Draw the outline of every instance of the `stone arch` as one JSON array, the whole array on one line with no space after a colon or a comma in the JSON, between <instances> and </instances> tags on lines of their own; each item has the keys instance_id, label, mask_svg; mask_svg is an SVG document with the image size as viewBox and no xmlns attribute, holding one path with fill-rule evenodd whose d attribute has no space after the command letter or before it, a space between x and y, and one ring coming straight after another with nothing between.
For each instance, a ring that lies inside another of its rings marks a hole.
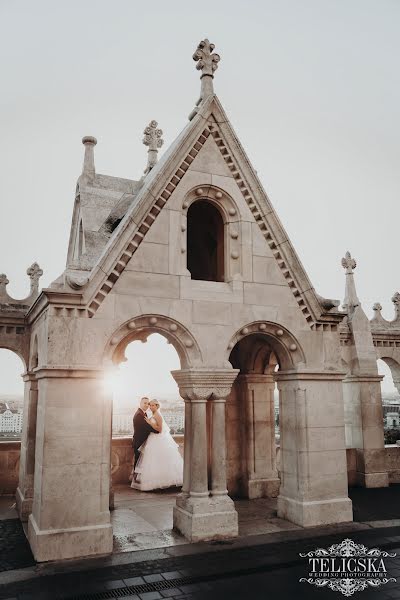
<instances>
[{"instance_id":1,"label":"stone arch","mask_svg":"<svg viewBox=\"0 0 400 600\"><path fill-rule=\"evenodd\" d=\"M270 366L271 354L273 353L279 365L280 370L287 370L301 363L306 363L305 354L296 338L285 328L278 324L265 321L257 321L246 325L236 332L229 341L226 352L226 361L228 361L232 351L238 343L250 336L254 339L258 337L260 344L253 344L250 353L246 358L246 369L255 370L251 368L251 361L255 364L256 360L262 360L263 351L262 346L266 346L265 341L272 351L264 357L266 362L265 369Z\"/></svg>"},{"instance_id":2,"label":"stone arch","mask_svg":"<svg viewBox=\"0 0 400 600\"><path fill-rule=\"evenodd\" d=\"M378 360L382 360L389 367L392 377L394 385L400 394L400 361L398 361L392 357L383 355L386 353L382 353L382 356L378 356Z\"/></svg>"},{"instance_id":3,"label":"stone arch","mask_svg":"<svg viewBox=\"0 0 400 600\"><path fill-rule=\"evenodd\" d=\"M23 366L23 370L26 371L28 366L28 353L23 351L23 349L16 347L12 344L2 343L0 341L0 349L3 349L11 352L17 356L21 361Z\"/></svg>"},{"instance_id":4,"label":"stone arch","mask_svg":"<svg viewBox=\"0 0 400 600\"><path fill-rule=\"evenodd\" d=\"M156 314L149 314L135 317L121 325L118 329L109 339L106 345L104 356L104 362L111 362L116 365L125 360L125 350L129 343L136 340L146 341L149 336L153 333L158 333L167 339L174 347L179 357L182 369L188 369L202 364L202 355L198 344L193 335L189 332L187 328L172 318Z\"/></svg>"}]
</instances>

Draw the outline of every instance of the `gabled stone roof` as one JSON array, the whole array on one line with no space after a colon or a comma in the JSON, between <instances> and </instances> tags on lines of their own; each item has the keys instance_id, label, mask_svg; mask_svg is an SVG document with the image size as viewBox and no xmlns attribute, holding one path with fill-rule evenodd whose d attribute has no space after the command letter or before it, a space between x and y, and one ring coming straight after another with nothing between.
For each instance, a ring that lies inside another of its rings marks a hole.
<instances>
[{"instance_id":1,"label":"gabled stone roof","mask_svg":"<svg viewBox=\"0 0 400 600\"><path fill-rule=\"evenodd\" d=\"M202 102L187 125L147 176L130 203L122 220L114 231L93 268L88 282L83 291L84 299L88 306L89 316L93 316L123 271L175 188L177 187L207 138L212 135L243 196L262 232L294 296L310 327L318 327L326 323L338 324L344 315L337 310L337 302L323 299L317 295L293 247L231 125L217 97L212 95Z\"/></svg>"}]
</instances>

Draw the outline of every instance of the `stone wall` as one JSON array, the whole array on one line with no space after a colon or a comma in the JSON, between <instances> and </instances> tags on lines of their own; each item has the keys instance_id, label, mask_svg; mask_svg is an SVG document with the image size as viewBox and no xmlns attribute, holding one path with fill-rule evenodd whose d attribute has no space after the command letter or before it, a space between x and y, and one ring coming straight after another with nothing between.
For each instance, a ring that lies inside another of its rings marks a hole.
<instances>
[{"instance_id":1,"label":"stone wall","mask_svg":"<svg viewBox=\"0 0 400 600\"><path fill-rule=\"evenodd\" d=\"M18 484L20 449L20 441L8 441L6 442L0 442L0 495L14 495ZM113 485L127 483L132 465L133 450L131 444L131 437L124 437L120 438L113 438L112 443L112 477ZM400 483L400 446L394 445L389 445L385 447L385 461L386 467L389 473L389 479L390 483ZM347 460L348 480L350 488L355 485L356 475L356 449L346 449ZM179 445L181 454L183 455L184 435L175 435L174 438ZM277 460L278 472L280 467L280 449L277 445Z\"/></svg>"},{"instance_id":2,"label":"stone wall","mask_svg":"<svg viewBox=\"0 0 400 600\"><path fill-rule=\"evenodd\" d=\"M21 441L8 441L6 442L0 442L0 495L14 495L18 484L20 451ZM131 441L131 437L112 438L112 477L113 485L127 483L132 466L133 452ZM184 435L175 435L174 438L179 445L181 454L183 455Z\"/></svg>"}]
</instances>

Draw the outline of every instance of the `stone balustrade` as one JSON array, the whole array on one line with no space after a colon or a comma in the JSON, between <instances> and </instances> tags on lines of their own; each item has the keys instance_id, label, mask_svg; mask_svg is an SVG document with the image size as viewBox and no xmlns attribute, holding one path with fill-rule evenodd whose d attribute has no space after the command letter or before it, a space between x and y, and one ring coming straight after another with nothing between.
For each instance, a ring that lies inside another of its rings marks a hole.
<instances>
[{"instance_id":1,"label":"stone balustrade","mask_svg":"<svg viewBox=\"0 0 400 600\"><path fill-rule=\"evenodd\" d=\"M4 441L0 443L0 496L14 495L17 487L18 482L20 451L20 441ZM133 450L131 444L131 437L117 437L112 439L112 479L113 485L127 483L132 465ZM385 466L389 474L389 479L390 483L400 483L400 446L394 445L387 445L385 448ZM346 449L347 459L348 480L351 487L355 484L356 462L356 449ZM179 445L181 454L183 455L184 439L184 435L175 435L174 438ZM280 461L280 447L277 445L277 467L279 473Z\"/></svg>"}]
</instances>

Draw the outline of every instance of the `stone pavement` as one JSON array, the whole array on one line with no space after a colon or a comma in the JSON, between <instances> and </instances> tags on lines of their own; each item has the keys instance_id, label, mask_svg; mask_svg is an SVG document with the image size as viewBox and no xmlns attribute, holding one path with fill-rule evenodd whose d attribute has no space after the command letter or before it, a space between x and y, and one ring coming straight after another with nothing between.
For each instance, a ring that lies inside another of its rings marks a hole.
<instances>
[{"instance_id":1,"label":"stone pavement","mask_svg":"<svg viewBox=\"0 0 400 600\"><path fill-rule=\"evenodd\" d=\"M203 598L265 599L270 598L310 598L314 599L334 598L333 592L326 589L318 589L306 583L299 583L299 578L307 576L307 560L298 556L300 552L304 552L337 543L348 537L359 543L400 554L400 527L374 528L355 523L346 525L254 536L220 544L212 543L188 544L177 547L123 554L118 556L65 563L61 565L44 565L33 570L27 570L19 574L20 580L7 583L5 578L0 579L0 598L24 600L103 600L110 598L124 598L128 600L159 600L166 598L185 600ZM400 557L387 560L388 576L399 578L399 583L390 583L376 590L366 590L360 598L382 600L400 597Z\"/></svg>"},{"instance_id":2,"label":"stone pavement","mask_svg":"<svg viewBox=\"0 0 400 600\"><path fill-rule=\"evenodd\" d=\"M387 559L386 563L390 576L399 577L399 583L391 583L374 590L363 591L361 598L400 599L400 486L392 486L388 489L368 490L353 488L350 492L354 506L355 517L369 519L367 522L303 529L278 519L274 510L275 500L238 501L241 537L230 541L189 544L180 536L171 531L171 507L174 501L174 493L168 492L135 496L133 504L130 490L120 490L116 495L116 510L113 515L116 553L111 557L35 565L21 526L12 509L12 499L0 499L0 526L0 567L4 572L0 574L0 599L37 600L105 600L109 598L124 598L128 600L159 600L166 598L185 600L191 598L242 598L248 600L255 598L335 598L334 592L298 582L299 578L307 576L305 559L299 557L299 553L330 545L349 537L370 547L374 546L399 553L399 558Z\"/></svg>"}]
</instances>

